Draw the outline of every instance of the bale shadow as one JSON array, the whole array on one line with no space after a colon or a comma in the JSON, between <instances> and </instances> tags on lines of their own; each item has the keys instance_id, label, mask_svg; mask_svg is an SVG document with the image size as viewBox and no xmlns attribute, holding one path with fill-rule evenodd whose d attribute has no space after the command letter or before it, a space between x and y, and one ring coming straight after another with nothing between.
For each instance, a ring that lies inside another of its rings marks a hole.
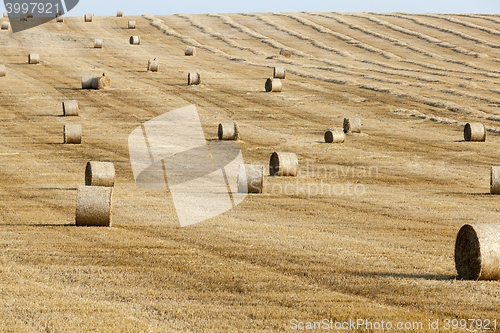
<instances>
[{"instance_id":1,"label":"bale shadow","mask_svg":"<svg viewBox=\"0 0 500 333\"><path fill-rule=\"evenodd\" d=\"M54 187L50 188L38 188L38 190L60 190L71 191L75 191L79 189L77 188L65 188L57 187Z\"/></svg>"},{"instance_id":2,"label":"bale shadow","mask_svg":"<svg viewBox=\"0 0 500 333\"><path fill-rule=\"evenodd\" d=\"M494 196L497 194L485 193L484 192L482 193L458 192L436 192L436 194L451 195L461 195L478 196Z\"/></svg>"},{"instance_id":3,"label":"bale shadow","mask_svg":"<svg viewBox=\"0 0 500 333\"><path fill-rule=\"evenodd\" d=\"M359 276L372 277L374 276L381 277L404 278L409 279L421 279L435 281L442 281L457 280L459 276L450 274L444 275L446 274L420 274L400 273L363 273Z\"/></svg>"},{"instance_id":4,"label":"bale shadow","mask_svg":"<svg viewBox=\"0 0 500 333\"><path fill-rule=\"evenodd\" d=\"M29 225L27 226L36 227L70 227L76 227L76 224L74 223L68 223L66 224L35 224Z\"/></svg>"},{"instance_id":5,"label":"bale shadow","mask_svg":"<svg viewBox=\"0 0 500 333\"><path fill-rule=\"evenodd\" d=\"M42 114L40 115L33 115L33 117L66 117L63 115L56 115L46 114Z\"/></svg>"},{"instance_id":6,"label":"bale shadow","mask_svg":"<svg viewBox=\"0 0 500 333\"><path fill-rule=\"evenodd\" d=\"M8 224L0 224L0 226L15 226L34 227L75 227L76 225L75 223L53 224L41 224L43 223L37 224L33 223L33 224L11 223L6 223Z\"/></svg>"}]
</instances>

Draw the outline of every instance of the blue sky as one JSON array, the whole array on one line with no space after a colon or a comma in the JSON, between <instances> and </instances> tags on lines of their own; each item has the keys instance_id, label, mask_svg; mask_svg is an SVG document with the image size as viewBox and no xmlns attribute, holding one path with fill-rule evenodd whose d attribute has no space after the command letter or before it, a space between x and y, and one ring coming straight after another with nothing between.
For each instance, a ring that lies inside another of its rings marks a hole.
<instances>
[{"instance_id":1,"label":"blue sky","mask_svg":"<svg viewBox=\"0 0 500 333\"><path fill-rule=\"evenodd\" d=\"M155 0L127 1L109 0L80 0L79 4L67 16L82 16L86 13L93 13L99 16L106 16L115 15L117 10L123 10L126 15L141 15L147 13L161 15L168 15L178 13L192 14L211 13L265 12L271 12L275 11L286 12L312 11L325 12L339 11L344 12L400 12L423 13L477 13L500 14L500 0L419 0L415 1L399 0L378 1L374 0L255 0L246 1L232 0L220 0L216 1L204 0L180 0L175 1Z\"/></svg>"}]
</instances>

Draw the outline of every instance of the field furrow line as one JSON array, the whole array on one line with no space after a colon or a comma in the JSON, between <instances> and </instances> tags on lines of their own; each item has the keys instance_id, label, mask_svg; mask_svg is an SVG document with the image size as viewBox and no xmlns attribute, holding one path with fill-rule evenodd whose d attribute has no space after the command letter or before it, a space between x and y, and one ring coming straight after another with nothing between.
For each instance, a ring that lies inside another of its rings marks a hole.
<instances>
[{"instance_id":1,"label":"field furrow line","mask_svg":"<svg viewBox=\"0 0 500 333\"><path fill-rule=\"evenodd\" d=\"M287 69L288 72L303 78L308 78L320 80L326 82L343 85L350 85L365 89L383 93L387 93L397 97L406 98L431 106L447 109L454 112L459 112L478 117L498 121L500 121L500 116L492 116L482 111L477 110L471 107L457 104L443 99L427 98L419 94L404 91L386 86L382 86L368 82L364 83L359 83L354 79L348 78L353 76L351 71L345 71L346 78L328 77L322 74L314 74L310 72L311 69L322 70L332 70L330 68L307 66L289 60L285 63L295 66ZM213 53L224 58L233 60L235 57L210 46L202 45L190 37L183 35L164 24L162 20L158 19L152 15L147 14L143 16L151 21L151 24L168 35L173 36L188 44L196 45ZM361 74L358 79L396 85L405 85L405 82L397 80L392 80L376 77L372 77ZM237 59L249 65L260 67L271 67L266 65L260 64L238 57ZM252 30L237 23L232 20L231 25L244 33L247 29L252 34ZM412 83L413 87L425 88L425 86ZM264 39L270 39L263 35L258 34ZM212 14L218 17L220 15ZM271 43L275 43L271 39Z\"/></svg>"},{"instance_id":2,"label":"field furrow line","mask_svg":"<svg viewBox=\"0 0 500 333\"><path fill-rule=\"evenodd\" d=\"M411 78L419 81L428 82L434 82L438 81L437 79L428 77L423 77L420 75L414 75L406 74L406 69L394 67L364 60L353 59L360 62L372 64L386 68L392 71L384 70L378 70L364 67L354 66L327 59L318 58L308 55L309 59L315 61L324 63L328 65L343 69L350 70L346 71L335 70L328 68L313 66L300 65L291 60L280 59L283 63L287 63L295 66L299 66L303 68L327 70L351 76L355 76L380 82L395 84L401 84L401 81L397 81L372 77L369 77L365 74L353 74L352 71L357 71L355 72L364 71L378 73L391 76L398 76L406 78ZM237 27L239 31L249 34L251 36L258 36L269 42L272 44L276 44L277 42L246 27L238 23L231 19L232 22L226 21L222 21L233 27ZM292 50L292 52L297 50L290 49ZM295 53L301 52L299 51Z\"/></svg>"},{"instance_id":3,"label":"field furrow line","mask_svg":"<svg viewBox=\"0 0 500 333\"><path fill-rule=\"evenodd\" d=\"M429 17L433 18L440 19L453 23L469 28L479 30L495 36L500 36L500 31L493 29L481 26L468 22L467 22L448 16L433 14L420 14L420 16ZM496 48L499 48L500 46L496 45Z\"/></svg>"},{"instance_id":4,"label":"field furrow line","mask_svg":"<svg viewBox=\"0 0 500 333\"><path fill-rule=\"evenodd\" d=\"M469 51L465 49L452 44L447 42L445 42L425 34L408 29L398 26L387 21L376 18L369 15L363 14L348 14L354 17L364 18L379 25L383 26L394 31L418 38L427 42L438 46L444 48L449 49L459 54L471 56L476 58L480 58L484 56L483 56L478 53Z\"/></svg>"},{"instance_id":5,"label":"field furrow line","mask_svg":"<svg viewBox=\"0 0 500 333\"><path fill-rule=\"evenodd\" d=\"M278 49L284 48L282 44L243 25L224 15L212 14L207 14L210 16L219 18L226 24L254 38L257 38L266 43ZM492 73L474 65L463 62L455 62L452 60L442 60L485 72L484 73L460 71L446 68L438 67L413 61L409 61L400 58L398 60L404 63L409 63L433 70L438 70L451 73L483 75L487 77L491 77ZM361 70L377 72L384 74L394 75L394 73L389 73L385 71L368 68L363 68L346 64L331 60L317 58L292 48L287 48L293 53L317 62L321 62L335 67L353 70ZM364 59L353 59L366 64L370 64L397 71L403 71L405 72L414 71L421 74L421 71L415 70L410 70L406 68L392 66ZM437 79L427 78L419 76L409 76L420 81L429 82L436 82ZM282 59L283 63L297 64L295 62ZM435 73L423 72L432 75L439 75ZM400 75L404 77L410 77L406 75Z\"/></svg>"},{"instance_id":6,"label":"field furrow line","mask_svg":"<svg viewBox=\"0 0 500 333\"><path fill-rule=\"evenodd\" d=\"M311 56L304 53L300 51L286 46L278 42L247 27L236 22L228 16L219 14L208 14L208 16L218 18L228 25L239 31L244 33L256 39L261 40L261 42L267 44L276 49L287 49L293 54L300 57L311 58Z\"/></svg>"},{"instance_id":7,"label":"field furrow line","mask_svg":"<svg viewBox=\"0 0 500 333\"><path fill-rule=\"evenodd\" d=\"M353 56L348 52L336 49L316 40L291 29L285 27L281 25L277 24L265 17L261 15L255 14L241 14L243 15L255 18L260 21L261 21L270 26L289 35L311 43L313 45L317 47L325 50L330 51L340 56L347 58L353 58Z\"/></svg>"},{"instance_id":8,"label":"field furrow line","mask_svg":"<svg viewBox=\"0 0 500 333\"><path fill-rule=\"evenodd\" d=\"M460 16L472 18L476 18L492 22L499 24L500 24L500 19L496 19L495 17L490 15L490 16L481 15L477 14L461 14Z\"/></svg>"},{"instance_id":9,"label":"field furrow line","mask_svg":"<svg viewBox=\"0 0 500 333\"><path fill-rule=\"evenodd\" d=\"M464 122L460 122L456 120L446 117L442 117L436 116L432 114L426 114L421 112L417 110L414 110L398 108L390 111L393 113L399 115L427 120L435 122L442 124L452 125L462 127L464 127L466 123ZM500 127L485 125L486 130L491 133L500 134Z\"/></svg>"},{"instance_id":10,"label":"field furrow line","mask_svg":"<svg viewBox=\"0 0 500 333\"><path fill-rule=\"evenodd\" d=\"M308 26L321 33L327 34L335 37L345 42L354 46L362 49L366 51L380 55L388 59L398 59L399 57L393 53L387 52L364 43L357 40L353 38L340 33L334 31L330 29L315 23L305 18L298 15L293 14L279 13L273 13L273 15L282 16L290 18L295 20L303 25Z\"/></svg>"},{"instance_id":11,"label":"field furrow line","mask_svg":"<svg viewBox=\"0 0 500 333\"><path fill-rule=\"evenodd\" d=\"M371 36L390 42L397 46L404 48L423 55L429 57L436 57L439 55L427 51L416 48L408 44L397 39L374 31L341 19L342 18L338 17L343 15L342 13L338 13L338 16L335 16L327 14L321 13L308 12L304 13L312 16L317 16L334 20L339 23L344 25L350 28L350 29L357 30Z\"/></svg>"},{"instance_id":12,"label":"field furrow line","mask_svg":"<svg viewBox=\"0 0 500 333\"><path fill-rule=\"evenodd\" d=\"M435 53L423 50L410 46L403 42L391 37L384 38L384 36L370 30L357 26L351 24L331 15L319 13L307 13L309 14L332 19L342 24L345 24L354 29L357 29L368 34L375 36L381 35L378 37L388 41L392 41L395 45L407 48L412 51L421 54L447 62L449 62L461 65L478 70L489 72L484 69L473 64L462 62L455 62L452 60L447 59L440 55ZM403 58L399 58L398 61L411 64L433 70L466 74L479 74L476 72L472 73L468 72L450 69L445 67L441 67L423 62L412 60L408 60ZM400 69L395 67L376 63L374 62L365 61L363 62L375 64L388 68L395 69ZM350 14L337 13L340 15L348 16ZM491 59L492 61L496 61L496 59ZM413 70L413 71L420 72L420 71ZM436 75L438 74L434 73L432 74Z\"/></svg>"},{"instance_id":13,"label":"field furrow line","mask_svg":"<svg viewBox=\"0 0 500 333\"><path fill-rule=\"evenodd\" d=\"M245 47L218 32L217 32L210 27L204 25L200 22L194 17L190 15L180 14L176 14L174 15L184 19L190 23L194 27L198 28L203 32L217 39L222 41L232 47L238 49L251 52L262 57L264 53L249 47Z\"/></svg>"},{"instance_id":14,"label":"field furrow line","mask_svg":"<svg viewBox=\"0 0 500 333\"><path fill-rule=\"evenodd\" d=\"M230 55L216 48L209 46L201 44L194 39L188 36L181 34L164 23L164 21L155 17L154 15L148 14L144 14L143 17L151 22L150 24L160 30L165 34L179 39L186 44L204 49L213 53L221 56L227 59L235 61L246 61L246 59L239 57Z\"/></svg>"},{"instance_id":15,"label":"field furrow line","mask_svg":"<svg viewBox=\"0 0 500 333\"><path fill-rule=\"evenodd\" d=\"M485 45L492 48L500 48L500 45L491 43L483 39L477 38L467 34L460 32L456 30L449 29L438 25L425 22L414 17L410 17L406 15L398 14L385 14L383 15L407 19L419 25L423 26L437 30L441 32L448 33L459 37L463 39L475 42L479 44ZM450 22L454 23L451 18L434 15L421 15L427 17L438 19L443 19ZM479 54L478 58L483 58L487 57L487 55Z\"/></svg>"}]
</instances>

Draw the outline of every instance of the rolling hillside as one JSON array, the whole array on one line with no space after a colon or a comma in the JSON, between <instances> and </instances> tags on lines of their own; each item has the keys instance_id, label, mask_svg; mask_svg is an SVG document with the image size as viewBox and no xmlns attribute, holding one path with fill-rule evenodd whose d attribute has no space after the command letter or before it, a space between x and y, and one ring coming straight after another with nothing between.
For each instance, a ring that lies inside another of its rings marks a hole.
<instances>
[{"instance_id":1,"label":"rolling hillside","mask_svg":"<svg viewBox=\"0 0 500 333\"><path fill-rule=\"evenodd\" d=\"M500 285L494 281L458 281L453 250L457 232L464 223L498 222L498 197L489 194L490 166L499 165L500 121L500 15L434 15L358 13L303 13L283 13L97 17L89 24L80 17L66 17L64 23L53 22L22 32L0 31L0 64L5 64L8 74L0 80L0 332L261 332L294 331L292 322L347 322L361 319L373 322L422 323L425 332L430 322L439 321L439 331L446 331L444 319L498 319ZM195 104L208 142L216 141L218 123L237 121L241 135L239 143L246 163L268 165L272 152L296 152L302 172L296 177L265 177L265 193L249 195L240 205L222 215L188 227L180 228L170 190L145 190L135 185L128 152L128 136L137 126L164 113ZM86 161L113 161L116 169L112 228L74 227L77 186L83 186ZM339 127L347 116L362 119L362 134L348 135L344 144L324 144L323 135L327 129ZM286 66L287 74L281 93L265 93L264 84L275 66ZM483 122L488 130L486 142L464 142L463 127L468 122ZM111 90L81 90L81 76L104 74L111 78ZM82 124L82 145L63 145L63 124ZM79 117L62 117L62 101L77 99L81 110ZM199 72L203 78L200 86L187 86L187 73ZM147 61L156 57L161 65L158 73L147 72ZM28 53L39 53L41 64L28 65ZM188 57L183 54L188 44L197 47L196 57ZM104 49L93 49L94 38L104 39ZM141 45L129 45L131 35L141 36ZM282 47L292 51L290 59L279 55ZM137 29L127 30L128 19L137 21ZM363 325L356 331L372 331Z\"/></svg>"}]
</instances>

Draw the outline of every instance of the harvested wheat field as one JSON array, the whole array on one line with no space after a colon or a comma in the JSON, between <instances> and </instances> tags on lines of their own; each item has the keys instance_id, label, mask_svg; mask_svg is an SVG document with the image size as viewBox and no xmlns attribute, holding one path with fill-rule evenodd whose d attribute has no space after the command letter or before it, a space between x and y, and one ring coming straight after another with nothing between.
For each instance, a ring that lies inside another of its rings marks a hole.
<instances>
[{"instance_id":1,"label":"harvested wheat field","mask_svg":"<svg viewBox=\"0 0 500 333\"><path fill-rule=\"evenodd\" d=\"M470 331L500 328L500 281L465 281L458 278L454 259L455 237L463 224L498 223L500 197L490 194L490 168L500 165L500 15L450 15L315 13L289 13L104 17L94 16L90 24L81 17L70 17L14 34L9 30L0 31L0 64L6 65L6 77L0 77L0 332L269 332L306 330L355 331L449 331L453 319L465 320ZM187 227L180 227L170 190L142 189L135 184L128 151L128 135L141 124L166 112L195 104L208 142L218 141L218 123L238 123L240 147L246 164L264 164L264 193L249 194L242 203L221 215ZM75 227L77 189L85 184L85 168L88 161L114 162L115 174L112 227ZM274 152L295 153L300 167L297 177L269 177L269 159ZM347 133L344 143L324 143L325 131L342 128L345 118L361 118L360 133ZM484 123L487 132L486 141L464 141L465 123ZM277 66L287 69L281 92L265 92L265 83ZM109 81L108 89L82 90L82 76L100 77L104 72ZM81 125L81 144L63 144L64 125ZM77 100L78 117L63 117L61 102ZM130 45L129 19L137 23L132 35L140 37L140 45ZM187 73L200 73L201 85L187 85ZM162 71L147 71L148 60L156 57ZM28 54L39 54L40 64L28 64ZM105 48L95 50L92 41L97 38L104 40ZM186 46L196 47L196 56L185 56ZM279 54L282 49L290 51L290 58Z\"/></svg>"}]
</instances>

